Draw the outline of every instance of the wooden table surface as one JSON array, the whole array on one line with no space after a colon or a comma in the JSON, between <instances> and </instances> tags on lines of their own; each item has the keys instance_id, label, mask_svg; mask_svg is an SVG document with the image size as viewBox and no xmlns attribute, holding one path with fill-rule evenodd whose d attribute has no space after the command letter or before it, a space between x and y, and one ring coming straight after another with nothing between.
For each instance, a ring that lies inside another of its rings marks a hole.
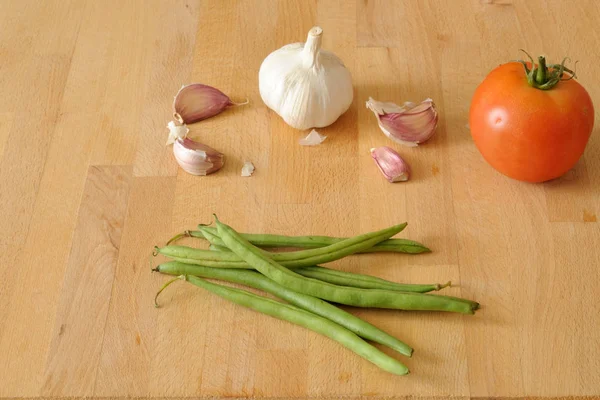
<instances>
[{"instance_id":1,"label":"wooden table surface","mask_svg":"<svg viewBox=\"0 0 600 400\"><path fill-rule=\"evenodd\" d=\"M583 158L565 177L546 184L522 184L500 175L485 163L472 142L467 125L469 102L476 85L496 65L521 56L519 47L558 60L567 55L578 61L578 77L600 108L600 28L600 3L594 0L216 1L15 1L0 1L0 218L3 233L0 240L0 397L285 397L316 398L410 396L430 398L546 397L600 395L600 228L600 131L596 127ZM428 244L434 252L424 255L370 255L347 258L330 266L406 282L455 282L449 293L479 300L483 306L475 316L367 310L350 310L415 346L408 377L397 377L381 371L330 340L303 329L244 309L184 283L169 287L156 310L151 301L166 277L150 273L149 258L152 247L178 232L209 221L213 212L240 230L294 234L354 235L408 220L409 226L401 235ZM305 133L288 127L262 103L258 92L257 71L265 56L286 43L303 41L313 24L324 28L324 48L334 50L352 71L355 102L337 123L320 131L328 137L322 146L307 148L296 143ZM236 100L249 99L251 104L191 126L191 135L227 154L226 167L210 177L192 177L179 169L165 143L173 96L183 83L213 84ZM368 97L399 102L433 97L441 112L436 137L416 149L401 147L384 138L365 102ZM369 148L383 145L396 147L414 168L414 178L406 183L388 184L370 159ZM245 159L257 165L253 178L239 177Z\"/></svg>"}]
</instances>

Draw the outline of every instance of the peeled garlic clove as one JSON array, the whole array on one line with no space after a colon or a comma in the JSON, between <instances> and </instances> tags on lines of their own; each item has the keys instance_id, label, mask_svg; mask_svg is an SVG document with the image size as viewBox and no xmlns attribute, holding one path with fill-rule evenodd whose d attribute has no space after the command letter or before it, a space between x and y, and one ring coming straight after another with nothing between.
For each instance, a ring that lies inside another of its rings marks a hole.
<instances>
[{"instance_id":1,"label":"peeled garlic clove","mask_svg":"<svg viewBox=\"0 0 600 400\"><path fill-rule=\"evenodd\" d=\"M400 156L396 151L388 147L384 146L377 148L372 148L370 151L373 158L377 166L389 182L409 181L411 171L409 166Z\"/></svg>"},{"instance_id":2,"label":"peeled garlic clove","mask_svg":"<svg viewBox=\"0 0 600 400\"><path fill-rule=\"evenodd\" d=\"M210 174L219 170L224 165L224 155L209 146L196 142L188 138L184 138L175 140L173 147L173 152L176 159L181 168L192 175L198 175L202 176Z\"/></svg>"},{"instance_id":3,"label":"peeled garlic clove","mask_svg":"<svg viewBox=\"0 0 600 400\"><path fill-rule=\"evenodd\" d=\"M182 125L174 121L170 121L167 126L169 130L169 135L166 144L167 145L173 144L177 139L182 139L186 137L189 132L189 128L184 124Z\"/></svg>"},{"instance_id":4,"label":"peeled garlic clove","mask_svg":"<svg viewBox=\"0 0 600 400\"><path fill-rule=\"evenodd\" d=\"M250 177L253 173L255 169L254 165L250 161L246 161L243 166L241 172L241 176L244 177Z\"/></svg>"},{"instance_id":5,"label":"peeled garlic clove","mask_svg":"<svg viewBox=\"0 0 600 400\"><path fill-rule=\"evenodd\" d=\"M438 114L434 103L432 99L427 99L419 104L407 102L402 106L391 103L380 102L370 98L365 105L377 116L380 129L391 139L401 144L413 147L430 139L433 135L437 126L438 118Z\"/></svg>"},{"instance_id":6,"label":"peeled garlic clove","mask_svg":"<svg viewBox=\"0 0 600 400\"><path fill-rule=\"evenodd\" d=\"M247 100L245 103L235 103L231 101L229 97L219 90L213 87L206 85L197 83L184 86L181 88L175 97L173 105L174 115L175 119L182 123L192 123L215 116L223 111L230 106L247 104Z\"/></svg>"},{"instance_id":7,"label":"peeled garlic clove","mask_svg":"<svg viewBox=\"0 0 600 400\"><path fill-rule=\"evenodd\" d=\"M299 144L305 146L312 146L321 144L327 137L327 136L319 134L316 130L313 129L306 137L299 140Z\"/></svg>"}]
</instances>

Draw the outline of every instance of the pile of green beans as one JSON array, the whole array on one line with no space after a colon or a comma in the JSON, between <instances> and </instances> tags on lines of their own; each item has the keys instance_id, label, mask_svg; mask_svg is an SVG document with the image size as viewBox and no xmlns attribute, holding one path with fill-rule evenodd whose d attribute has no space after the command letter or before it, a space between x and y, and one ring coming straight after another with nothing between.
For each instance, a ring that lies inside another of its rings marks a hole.
<instances>
[{"instance_id":1,"label":"pile of green beans","mask_svg":"<svg viewBox=\"0 0 600 400\"><path fill-rule=\"evenodd\" d=\"M429 251L425 246L402 239L391 239L395 234L403 230L406 224L395 225L385 229L349 238L337 238L322 236L295 236L241 234L215 217L216 228L200 225L198 231L187 232L185 236L203 237L211 243L210 251L169 244L183 235L179 235L170 240L165 247L155 247L155 255L161 254L174 260L157 266L152 270L179 277L233 302L310 329L329 337L385 370L400 375L409 373L406 366L370 345L362 339L367 339L387 346L406 356L412 356L412 348L398 339L327 302L353 306L407 310L440 311L472 314L480 307L477 302L456 297L426 294L451 284L402 284L367 275L357 274L321 267L316 264L329 262L360 252L390 251L410 253ZM285 304L241 290L208 282L201 278L215 279L244 285L272 294L290 304ZM305 250L277 253L256 247L297 247ZM410 248L411 242L425 251L403 251Z\"/></svg>"}]
</instances>

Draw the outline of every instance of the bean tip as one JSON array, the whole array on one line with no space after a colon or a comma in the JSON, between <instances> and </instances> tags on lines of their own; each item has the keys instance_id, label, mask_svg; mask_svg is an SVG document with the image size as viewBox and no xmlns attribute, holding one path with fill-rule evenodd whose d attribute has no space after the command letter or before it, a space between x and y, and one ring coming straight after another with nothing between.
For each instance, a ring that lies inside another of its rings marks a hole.
<instances>
[{"instance_id":1,"label":"bean tip","mask_svg":"<svg viewBox=\"0 0 600 400\"><path fill-rule=\"evenodd\" d=\"M182 278L181 277L181 276L172 279L165 283L158 291L155 296L154 301L155 308L159 308L159 306L157 300L160 294L169 286L174 282Z\"/></svg>"},{"instance_id":2,"label":"bean tip","mask_svg":"<svg viewBox=\"0 0 600 400\"><path fill-rule=\"evenodd\" d=\"M449 281L442 285L439 285L438 290L444 289L442 288L452 287L452 283L453 282Z\"/></svg>"},{"instance_id":3,"label":"bean tip","mask_svg":"<svg viewBox=\"0 0 600 400\"><path fill-rule=\"evenodd\" d=\"M189 230L185 230L184 232L177 234L168 240L166 243L167 246L176 241L184 237L190 237L191 235Z\"/></svg>"}]
</instances>

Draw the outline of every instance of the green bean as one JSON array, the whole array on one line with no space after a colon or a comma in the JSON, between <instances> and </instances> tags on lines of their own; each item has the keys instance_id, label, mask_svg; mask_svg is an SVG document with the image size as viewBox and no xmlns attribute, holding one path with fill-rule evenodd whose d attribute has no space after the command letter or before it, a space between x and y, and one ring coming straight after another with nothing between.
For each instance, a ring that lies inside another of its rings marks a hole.
<instances>
[{"instance_id":1,"label":"green bean","mask_svg":"<svg viewBox=\"0 0 600 400\"><path fill-rule=\"evenodd\" d=\"M192 284L205 289L221 297L240 305L288 322L301 326L328 337L388 372L399 375L409 374L408 368L400 362L377 349L347 329L332 321L289 304L285 304L242 290L228 287L209 282L199 277L186 275L185 280Z\"/></svg>"},{"instance_id":2,"label":"green bean","mask_svg":"<svg viewBox=\"0 0 600 400\"><path fill-rule=\"evenodd\" d=\"M437 284L403 284L394 282L368 275L352 273L316 266L304 267L294 269L295 272L303 276L342 286L345 286L368 289L381 289L405 292L412 292L425 293L433 291L437 291L443 288L450 286L450 282L443 285Z\"/></svg>"},{"instance_id":3,"label":"green bean","mask_svg":"<svg viewBox=\"0 0 600 400\"><path fill-rule=\"evenodd\" d=\"M325 247L282 253L268 253L270 257L288 267L295 267L308 266L330 262L371 247L377 243L387 239L404 229L406 223L373 232L349 238ZM172 258L177 261L195 264L200 263L204 265L214 267L239 268L250 269L249 265L234 253L220 252L190 248L191 247L170 245L161 248L155 247L156 252ZM221 262L215 265L215 261Z\"/></svg>"},{"instance_id":4,"label":"green bean","mask_svg":"<svg viewBox=\"0 0 600 400\"><path fill-rule=\"evenodd\" d=\"M437 284L403 284L389 281L372 276L347 272L316 266L310 266L308 267L302 267L294 269L296 273L306 277L314 278L326 282L342 286L375 289L384 289L407 292L415 292L426 293L432 291L437 291L443 288L450 286L451 281L443 285ZM209 249L215 251L230 251L227 247L219 245L210 244Z\"/></svg>"},{"instance_id":5,"label":"green bean","mask_svg":"<svg viewBox=\"0 0 600 400\"><path fill-rule=\"evenodd\" d=\"M199 258L188 258L184 256L179 256L174 254L172 247L174 246L169 246L161 248L155 248L155 254L162 254L172 259L172 260L188 264L201 264L209 267L218 268L247 269L255 269L243 261L229 261L225 260L221 261L217 260L211 260ZM234 253L209 250L204 250L209 253L228 254L232 254Z\"/></svg>"},{"instance_id":6,"label":"green bean","mask_svg":"<svg viewBox=\"0 0 600 400\"><path fill-rule=\"evenodd\" d=\"M210 244L209 246L209 250L213 251L222 252L230 252L230 251L227 247L219 245Z\"/></svg>"},{"instance_id":7,"label":"green bean","mask_svg":"<svg viewBox=\"0 0 600 400\"><path fill-rule=\"evenodd\" d=\"M201 266L196 266L175 262L169 262L158 265L155 270L159 272L174 275L190 275L221 280L241 284L270 293L298 307L328 319L346 328L362 337L387 346L409 357L412 355L413 349L404 343L374 326L349 313L320 299L289 290L269 279L257 272L251 271L213 268Z\"/></svg>"},{"instance_id":8,"label":"green bean","mask_svg":"<svg viewBox=\"0 0 600 400\"><path fill-rule=\"evenodd\" d=\"M413 284L401 284L366 275L354 274L328 269L324 271L322 267L311 265L305 260L279 261L283 267L294 269L305 268L296 272L301 275L317 279L337 285L371 289L381 289L408 292L418 292L423 293L443 288L450 285L430 284L419 285ZM208 267L217 268L248 269L254 269L252 266L242 260L235 254L229 251L202 250L173 245L155 249L157 252L166 256L175 261L193 265L200 264ZM320 262L325 256L313 260ZM195 258L188 258L191 251ZM215 250L217 245L211 245ZM218 256L212 257L216 254L223 254ZM235 259L240 261L231 261Z\"/></svg>"},{"instance_id":9,"label":"green bean","mask_svg":"<svg viewBox=\"0 0 600 400\"><path fill-rule=\"evenodd\" d=\"M471 315L479 306L477 302L446 296L439 296L417 293L394 292L389 290L353 288L331 284L314 279L304 277L284 267L262 253L259 249L248 242L230 227L220 222L215 216L219 236L231 251L238 255L262 274L268 277L281 285L294 291L342 304L364 307L391 308L409 310L424 310L457 312Z\"/></svg>"},{"instance_id":10,"label":"green bean","mask_svg":"<svg viewBox=\"0 0 600 400\"><path fill-rule=\"evenodd\" d=\"M443 285L437 284L402 284L367 275L357 274L325 268L317 266L309 266L305 267L294 268L295 272L303 276L342 286L370 289L380 289L404 292L411 292L424 293L444 288L450 286L450 282ZM191 265L202 265L213 268L222 268L242 270L247 269L255 269L244 262L240 269L240 263L233 263L202 260L194 260L170 256L171 260ZM285 261L280 264L286 266Z\"/></svg>"},{"instance_id":11,"label":"green bean","mask_svg":"<svg viewBox=\"0 0 600 400\"><path fill-rule=\"evenodd\" d=\"M414 292L425 293L440 290L451 285L451 281L442 285L438 283L434 284L405 284L394 282L368 275L352 273L318 266L303 267L295 268L294 271L303 276L342 286L373 289L384 289L405 292ZM229 249L223 246L211 244L208 250L230 252Z\"/></svg>"},{"instance_id":12,"label":"green bean","mask_svg":"<svg viewBox=\"0 0 600 400\"><path fill-rule=\"evenodd\" d=\"M188 231L188 234L193 237L197 237L206 239L210 243L214 245L225 246L224 244L216 233L216 228L212 228L208 229L201 229L198 231ZM210 227L205 227L208 228Z\"/></svg>"},{"instance_id":13,"label":"green bean","mask_svg":"<svg viewBox=\"0 0 600 400\"><path fill-rule=\"evenodd\" d=\"M287 247L306 248L304 249L323 247L339 242L346 238L341 238L325 236L291 236L267 234L255 234L241 233L242 236L251 243L258 247ZM360 253L381 252L396 252L412 254L418 254L432 251L422 244L418 242L406 239L388 239L386 240L360 252ZM202 225L199 225L199 231L187 231L184 235L200 238L206 238L211 244L224 245L216 233L216 228Z\"/></svg>"}]
</instances>

